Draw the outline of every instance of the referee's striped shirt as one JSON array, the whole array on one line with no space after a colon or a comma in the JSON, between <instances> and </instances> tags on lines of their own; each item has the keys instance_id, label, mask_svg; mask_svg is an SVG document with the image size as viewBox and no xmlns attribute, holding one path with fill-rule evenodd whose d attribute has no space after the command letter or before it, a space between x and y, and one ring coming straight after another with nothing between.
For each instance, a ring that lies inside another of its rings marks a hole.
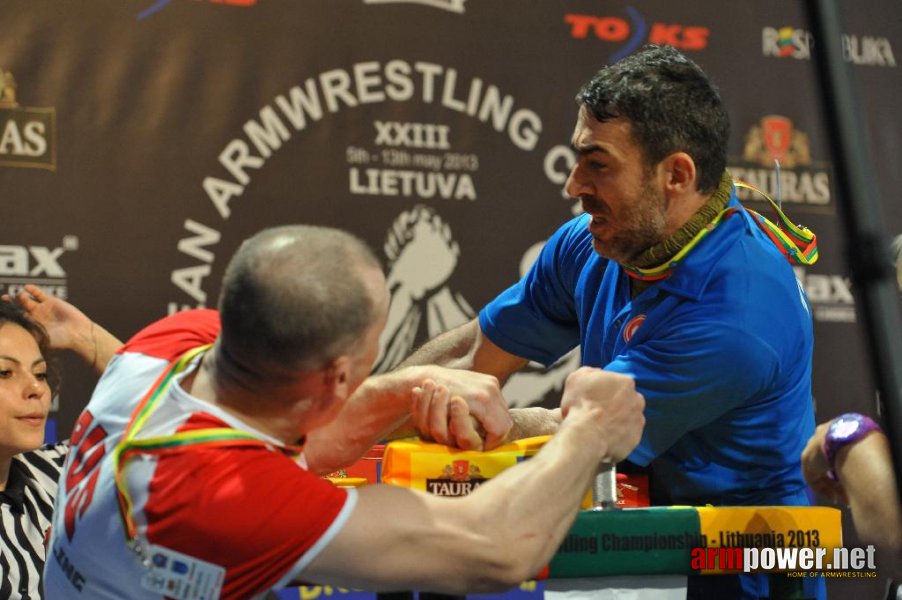
<instances>
[{"instance_id":1,"label":"referee's striped shirt","mask_svg":"<svg viewBox=\"0 0 902 600\"><path fill-rule=\"evenodd\" d=\"M54 502L57 493L58 481L68 449L68 443L46 445L38 450L21 454L13 458L5 491L0 491L0 598L14 600L38 600L42 597L41 579L45 556L45 535L50 526Z\"/></svg>"}]
</instances>

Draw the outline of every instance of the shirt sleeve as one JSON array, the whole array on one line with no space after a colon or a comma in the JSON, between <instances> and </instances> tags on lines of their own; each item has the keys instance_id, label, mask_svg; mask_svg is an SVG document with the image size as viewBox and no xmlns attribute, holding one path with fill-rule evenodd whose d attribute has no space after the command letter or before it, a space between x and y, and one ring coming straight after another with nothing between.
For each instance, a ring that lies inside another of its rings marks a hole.
<instances>
[{"instance_id":1,"label":"shirt sleeve","mask_svg":"<svg viewBox=\"0 0 902 600\"><path fill-rule=\"evenodd\" d=\"M615 357L604 369L634 376L638 390L646 397L646 424L640 443L628 459L638 464L646 465L663 453L688 432L713 422L733 409L747 404L769 388L780 372L779 356L773 348L756 335L721 322L703 321L687 322L674 319L679 325Z\"/></svg>"},{"instance_id":2,"label":"shirt sleeve","mask_svg":"<svg viewBox=\"0 0 902 600\"><path fill-rule=\"evenodd\" d=\"M581 268L594 254L592 246L581 239L588 234L584 215L572 220L556 231L544 246L536 261L521 280L503 292L480 311L479 320L481 329L492 342L509 353L550 366L579 343L580 332L574 295Z\"/></svg>"},{"instance_id":3,"label":"shirt sleeve","mask_svg":"<svg viewBox=\"0 0 902 600\"><path fill-rule=\"evenodd\" d=\"M223 597L248 597L294 578L332 540L347 520L357 497L307 471L285 456L267 449L193 450L175 456L161 458L149 487L151 492L144 510L150 524L146 533L150 542L226 568Z\"/></svg>"},{"instance_id":4,"label":"shirt sleeve","mask_svg":"<svg viewBox=\"0 0 902 600\"><path fill-rule=\"evenodd\" d=\"M220 330L219 311L207 309L197 309L178 312L162 319L146 327L129 340L116 354L122 354L132 352L140 353L169 361L173 360L193 348L214 342Z\"/></svg>"}]
</instances>

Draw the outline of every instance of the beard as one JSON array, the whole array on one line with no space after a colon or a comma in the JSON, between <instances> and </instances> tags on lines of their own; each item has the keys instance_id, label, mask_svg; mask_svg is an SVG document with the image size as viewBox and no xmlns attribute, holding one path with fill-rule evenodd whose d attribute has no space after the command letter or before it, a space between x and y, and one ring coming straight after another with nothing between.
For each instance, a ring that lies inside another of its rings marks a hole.
<instances>
[{"instance_id":1,"label":"beard","mask_svg":"<svg viewBox=\"0 0 902 600\"><path fill-rule=\"evenodd\" d=\"M663 193L655 188L650 177L646 177L640 190L627 204L629 208L621 213L616 220L615 232L605 241L593 235L593 249L601 256L621 264L630 264L647 249L665 239L666 220L665 197Z\"/></svg>"}]
</instances>

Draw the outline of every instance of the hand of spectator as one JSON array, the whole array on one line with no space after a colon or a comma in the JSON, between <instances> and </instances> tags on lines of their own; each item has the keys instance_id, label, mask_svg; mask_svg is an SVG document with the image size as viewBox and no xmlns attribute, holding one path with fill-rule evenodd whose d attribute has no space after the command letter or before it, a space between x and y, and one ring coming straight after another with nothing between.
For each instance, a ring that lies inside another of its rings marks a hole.
<instances>
[{"instance_id":1,"label":"hand of spectator","mask_svg":"<svg viewBox=\"0 0 902 600\"><path fill-rule=\"evenodd\" d=\"M849 501L847 494L840 482L829 478L827 474L829 467L823 451L824 440L831 422L827 422L818 426L808 442L801 455L802 471L805 480L815 493L834 502L847 505Z\"/></svg>"},{"instance_id":2,"label":"hand of spectator","mask_svg":"<svg viewBox=\"0 0 902 600\"><path fill-rule=\"evenodd\" d=\"M628 376L590 367L581 367L567 377L561 402L561 410L565 425L568 418L590 418L601 428L601 434L607 442L607 451L601 461L615 463L626 458L639 442L645 422L643 414L645 403L644 397L636 391L634 380Z\"/></svg>"},{"instance_id":3,"label":"hand of spectator","mask_svg":"<svg viewBox=\"0 0 902 600\"><path fill-rule=\"evenodd\" d=\"M431 366L427 370L429 376L418 386L412 389L411 421L422 438L469 450L493 449L503 442L513 424L496 377L470 371Z\"/></svg>"},{"instance_id":4,"label":"hand of spectator","mask_svg":"<svg viewBox=\"0 0 902 600\"><path fill-rule=\"evenodd\" d=\"M40 287L28 283L13 299L8 295L1 296L4 301L18 303L26 313L28 317L43 326L48 335L51 349L72 351L94 369L98 374L104 371L108 363L122 342L102 327L94 322L80 310L65 300L45 293Z\"/></svg>"},{"instance_id":5,"label":"hand of spectator","mask_svg":"<svg viewBox=\"0 0 902 600\"><path fill-rule=\"evenodd\" d=\"M91 330L92 322L87 316L74 306L66 301L46 293L36 285L28 284L13 298L4 294L3 301L14 301L21 306L29 318L43 326L49 336L50 348L57 350L70 350L80 353L82 349L89 354L94 350Z\"/></svg>"}]
</instances>

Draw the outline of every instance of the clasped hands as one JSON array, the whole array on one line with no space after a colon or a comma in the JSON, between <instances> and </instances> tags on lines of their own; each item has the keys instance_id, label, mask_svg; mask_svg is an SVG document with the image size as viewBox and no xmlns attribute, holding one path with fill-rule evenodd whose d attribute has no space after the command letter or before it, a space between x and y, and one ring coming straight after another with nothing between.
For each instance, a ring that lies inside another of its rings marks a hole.
<instances>
[{"instance_id":1,"label":"clasped hands","mask_svg":"<svg viewBox=\"0 0 902 600\"><path fill-rule=\"evenodd\" d=\"M422 439L460 448L466 450L489 450L503 443L511 429L513 422L502 393L500 383L496 377L475 372L439 367L432 367L431 377L424 379L421 384L412 389L410 410L412 423Z\"/></svg>"}]
</instances>

